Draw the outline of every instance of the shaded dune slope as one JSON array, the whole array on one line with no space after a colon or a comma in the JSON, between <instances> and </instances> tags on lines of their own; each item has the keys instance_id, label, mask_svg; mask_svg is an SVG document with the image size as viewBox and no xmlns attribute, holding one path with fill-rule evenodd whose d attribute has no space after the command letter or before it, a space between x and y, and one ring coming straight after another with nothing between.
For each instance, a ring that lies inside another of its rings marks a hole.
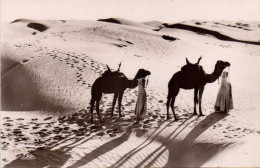
<instances>
[{"instance_id":1,"label":"shaded dune slope","mask_svg":"<svg viewBox=\"0 0 260 168\"><path fill-rule=\"evenodd\" d=\"M202 34L206 34L211 35L215 37L220 40L229 41L245 43L256 45L260 45L260 42L252 41L248 41L236 39L220 33L216 31L211 30L199 27L189 25L181 24L181 23L169 25L165 23L166 24L162 24L167 28L171 28L187 30L197 33Z\"/></svg>"},{"instance_id":2,"label":"shaded dune slope","mask_svg":"<svg viewBox=\"0 0 260 168\"><path fill-rule=\"evenodd\" d=\"M29 111L36 110L41 108L41 102L39 94L37 90L37 87L34 85L32 76L28 73L28 69L23 65L23 62L15 62L14 60L4 59L2 58L1 62L5 62L5 66L0 69L2 69L2 73L4 73L1 78L1 110L14 111L20 111L18 110Z\"/></svg>"},{"instance_id":3,"label":"shaded dune slope","mask_svg":"<svg viewBox=\"0 0 260 168\"><path fill-rule=\"evenodd\" d=\"M107 18L109 19L100 19L96 21L99 21L106 22L118 24L120 24L122 23L117 20L118 19L111 18Z\"/></svg>"},{"instance_id":4,"label":"shaded dune slope","mask_svg":"<svg viewBox=\"0 0 260 168\"><path fill-rule=\"evenodd\" d=\"M59 61L55 60L49 55L43 55L47 57L42 58L42 53L37 49L33 51L20 47L15 49L7 45L1 54L1 61L3 64L1 67L1 110L6 111L36 111L41 110L52 113L59 114L56 112L64 112L78 107L77 103L79 99L85 103L83 95L79 95L76 93L82 93L86 89L83 87L79 88L72 86L73 84L78 85L73 80L74 78L74 69L66 64L62 64L63 58L60 53ZM14 51L22 54L15 55ZM62 86L58 84L62 82ZM77 92L72 88L76 88ZM66 69L66 73L62 73L65 71ZM70 79L67 82L66 79Z\"/></svg>"},{"instance_id":5,"label":"shaded dune slope","mask_svg":"<svg viewBox=\"0 0 260 168\"><path fill-rule=\"evenodd\" d=\"M52 24L50 23L52 22L48 23L46 21L42 23L34 21L35 20L27 19L17 19L13 21L9 24L19 23L26 24L27 27L34 29L38 31L43 32L47 30L48 28L49 30L49 28L48 24Z\"/></svg>"},{"instance_id":6,"label":"shaded dune slope","mask_svg":"<svg viewBox=\"0 0 260 168\"><path fill-rule=\"evenodd\" d=\"M48 27L43 24L37 23L30 23L26 26L28 27L39 31L42 32L48 29Z\"/></svg>"}]
</instances>

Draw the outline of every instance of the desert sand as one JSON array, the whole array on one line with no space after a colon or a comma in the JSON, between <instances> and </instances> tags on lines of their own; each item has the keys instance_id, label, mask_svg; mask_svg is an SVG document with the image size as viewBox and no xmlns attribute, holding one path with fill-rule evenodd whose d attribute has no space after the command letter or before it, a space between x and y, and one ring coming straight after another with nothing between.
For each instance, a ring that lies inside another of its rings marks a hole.
<instances>
[{"instance_id":1,"label":"desert sand","mask_svg":"<svg viewBox=\"0 0 260 168\"><path fill-rule=\"evenodd\" d=\"M197 21L188 21L180 23L170 23L164 24L158 21L140 23L125 19L114 18L97 21L54 20L40 20L18 19L12 22L1 24L1 167L72 167L201 167L260 167L260 161L260 96L260 47L259 43L260 23L252 22L235 22L223 21L219 22ZM214 112L214 105L219 87L218 81L206 85L203 96L202 107L204 117L193 115L193 90L181 90L175 101L175 111L180 120L175 121L170 111L171 120L166 120L166 104L168 82L174 73L178 71L185 63L185 56L194 64L202 54L201 64L207 73L212 73L217 60L229 61L231 65L229 70L232 87L235 108L228 113ZM138 123L134 114L135 105L137 98L137 89L126 89L122 103L124 116L119 119L117 107L113 117L110 116L113 94L104 94L101 101L101 115L105 122L100 124L97 116L94 111L94 124L90 123L89 103L91 98L90 91L93 83L106 69L106 64L115 71L122 60L121 70L129 79L133 79L138 69L143 68L148 69L152 74L149 79L149 83L146 89L148 98L148 117Z\"/></svg>"}]
</instances>

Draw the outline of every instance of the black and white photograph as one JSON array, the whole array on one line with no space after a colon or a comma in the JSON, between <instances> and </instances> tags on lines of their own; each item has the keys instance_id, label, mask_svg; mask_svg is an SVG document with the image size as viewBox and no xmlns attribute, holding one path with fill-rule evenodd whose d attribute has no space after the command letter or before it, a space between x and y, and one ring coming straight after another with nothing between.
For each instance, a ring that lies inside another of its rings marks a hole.
<instances>
[{"instance_id":1,"label":"black and white photograph","mask_svg":"<svg viewBox=\"0 0 260 168\"><path fill-rule=\"evenodd\" d=\"M163 167L169 168L180 167L260 167L260 16L260 0L255 0L1 0L0 54L1 58L1 127L1 168L144 168Z\"/></svg>"}]
</instances>

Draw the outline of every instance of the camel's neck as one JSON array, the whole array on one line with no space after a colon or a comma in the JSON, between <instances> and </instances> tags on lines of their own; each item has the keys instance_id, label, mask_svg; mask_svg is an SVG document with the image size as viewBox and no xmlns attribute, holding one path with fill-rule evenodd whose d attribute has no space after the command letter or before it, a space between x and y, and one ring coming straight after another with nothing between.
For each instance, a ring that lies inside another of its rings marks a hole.
<instances>
[{"instance_id":1,"label":"camel's neck","mask_svg":"<svg viewBox=\"0 0 260 168\"><path fill-rule=\"evenodd\" d=\"M206 83L212 83L216 81L220 76L223 70L223 69L217 67L216 66L213 72L214 73L208 74L206 76Z\"/></svg>"},{"instance_id":2,"label":"camel's neck","mask_svg":"<svg viewBox=\"0 0 260 168\"><path fill-rule=\"evenodd\" d=\"M138 73L137 73L134 78L133 80L127 80L126 83L126 87L129 88L133 89L134 88L138 86L138 82L137 77L138 79Z\"/></svg>"},{"instance_id":3,"label":"camel's neck","mask_svg":"<svg viewBox=\"0 0 260 168\"><path fill-rule=\"evenodd\" d=\"M138 83L138 81L135 77L133 80L127 80L126 85L127 88L132 88L130 89L137 87Z\"/></svg>"}]
</instances>

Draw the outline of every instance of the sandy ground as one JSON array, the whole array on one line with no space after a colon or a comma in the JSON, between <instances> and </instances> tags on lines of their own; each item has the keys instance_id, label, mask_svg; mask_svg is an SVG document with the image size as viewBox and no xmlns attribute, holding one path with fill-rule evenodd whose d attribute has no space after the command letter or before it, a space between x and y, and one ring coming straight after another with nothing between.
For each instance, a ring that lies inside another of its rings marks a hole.
<instances>
[{"instance_id":1,"label":"sandy ground","mask_svg":"<svg viewBox=\"0 0 260 168\"><path fill-rule=\"evenodd\" d=\"M180 29L164 28L158 31L153 31L161 26L161 22L153 22L139 23L117 18L118 24L96 21L38 21L21 19L11 23L2 23L1 28L1 135L1 166L6 167L125 167L233 167L253 167L260 166L260 114L260 77L259 73L260 59L260 46L251 44L219 40L213 36ZM219 87L218 82L206 85L203 97L202 107L205 117L193 116L193 90L181 90L176 100L175 107L177 116L181 119L175 122L171 114L171 119L166 121L166 108L167 86L171 76L185 64L185 56L192 62L196 62L201 54L203 58L201 64L207 73L212 73L217 59L231 62L230 79L233 90L234 104L235 108L227 114L214 112L214 104ZM101 125L94 112L95 123L90 125L89 112L90 90L94 80L104 72L107 64L113 69L117 69L119 62L122 61L121 71L129 78L133 78L138 69L145 68L152 72L147 89L149 115L144 120L137 122L134 113L135 103L137 99L137 88L126 90L122 101L124 117L118 118L117 108L114 117L110 116L113 95L103 95L101 102L101 113L105 123ZM243 23L190 21L181 24L191 25L218 32L236 39L255 42L259 42L260 23ZM38 23L48 28L43 31L39 31L39 25L32 28L26 27L30 23ZM163 39L163 34L178 39L172 41Z\"/></svg>"}]
</instances>

